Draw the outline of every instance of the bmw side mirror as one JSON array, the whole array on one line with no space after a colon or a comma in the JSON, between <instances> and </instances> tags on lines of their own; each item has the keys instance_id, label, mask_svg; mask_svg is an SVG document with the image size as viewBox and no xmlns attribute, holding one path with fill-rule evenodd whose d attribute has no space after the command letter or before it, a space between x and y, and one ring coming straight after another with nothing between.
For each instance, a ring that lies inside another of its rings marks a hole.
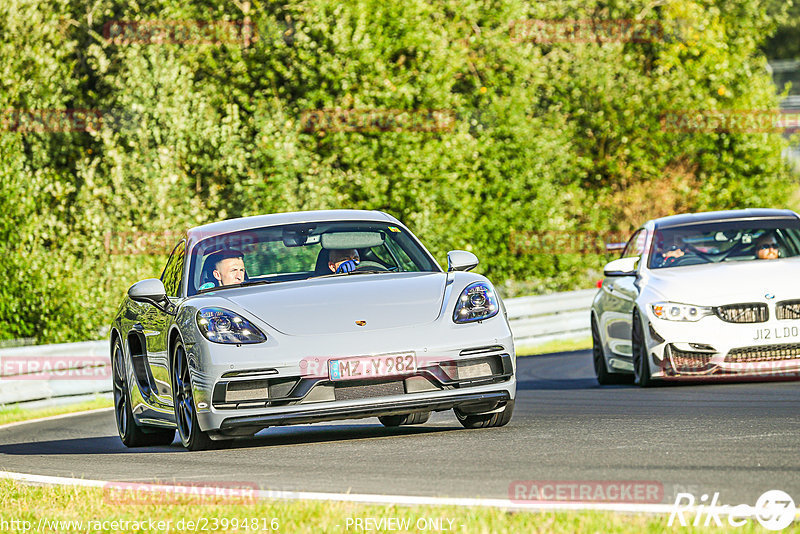
<instances>
[{"instance_id":1,"label":"bmw side mirror","mask_svg":"<svg viewBox=\"0 0 800 534\"><path fill-rule=\"evenodd\" d=\"M150 278L138 282L131 286L128 291L128 295L130 299L137 302L148 303L167 313L171 313L169 310L171 306L166 295L166 290L161 280L156 278Z\"/></svg>"},{"instance_id":2,"label":"bmw side mirror","mask_svg":"<svg viewBox=\"0 0 800 534\"><path fill-rule=\"evenodd\" d=\"M605 250L607 254L621 254L624 250L626 246L626 242L621 242L617 243L605 243Z\"/></svg>"},{"instance_id":3,"label":"bmw side mirror","mask_svg":"<svg viewBox=\"0 0 800 534\"><path fill-rule=\"evenodd\" d=\"M632 276L636 274L636 269L639 261L639 257L625 257L627 258L622 258L612 261L605 265L604 270L604 275L607 277L624 276Z\"/></svg>"},{"instance_id":4,"label":"bmw side mirror","mask_svg":"<svg viewBox=\"0 0 800 534\"><path fill-rule=\"evenodd\" d=\"M475 254L467 251L459 250L452 250L447 253L448 267L448 272L457 271L469 271L478 265L479 261Z\"/></svg>"}]
</instances>

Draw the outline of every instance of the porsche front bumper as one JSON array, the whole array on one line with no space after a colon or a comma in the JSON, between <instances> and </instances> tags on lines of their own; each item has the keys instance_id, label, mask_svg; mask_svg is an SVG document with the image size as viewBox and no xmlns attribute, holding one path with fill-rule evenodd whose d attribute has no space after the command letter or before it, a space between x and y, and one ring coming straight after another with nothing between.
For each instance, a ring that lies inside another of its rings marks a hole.
<instances>
[{"instance_id":1,"label":"porsche front bumper","mask_svg":"<svg viewBox=\"0 0 800 534\"><path fill-rule=\"evenodd\" d=\"M379 331L365 332L358 335L300 336L269 336L267 343L242 347L213 345L201 341L187 346L199 427L212 434L248 435L268 426L318 422L451 409L457 407L466 413L489 413L503 408L507 402L514 399L516 390L514 345L507 322L500 316L480 324L454 325L444 331L440 323L416 328L411 338L403 328L389 334ZM416 354L418 365L416 371L405 375L368 380L334 381L327 371L309 376L309 364L321 360L318 368L327 369L326 360L351 358L355 356L388 354L399 351ZM326 347L325 356L319 356L321 346Z\"/></svg>"}]
</instances>

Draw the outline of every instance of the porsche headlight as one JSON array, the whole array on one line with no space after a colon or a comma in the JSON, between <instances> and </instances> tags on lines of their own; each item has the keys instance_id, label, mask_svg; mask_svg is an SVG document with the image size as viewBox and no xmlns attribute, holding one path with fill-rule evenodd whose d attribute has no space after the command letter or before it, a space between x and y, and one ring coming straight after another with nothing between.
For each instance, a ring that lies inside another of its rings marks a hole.
<instances>
[{"instance_id":1,"label":"porsche headlight","mask_svg":"<svg viewBox=\"0 0 800 534\"><path fill-rule=\"evenodd\" d=\"M246 319L229 310L215 307L209 307L198 310L196 317L196 321L199 329L205 338L212 342L232 344L244 344L259 343L266 340L266 336Z\"/></svg>"},{"instance_id":2,"label":"porsche headlight","mask_svg":"<svg viewBox=\"0 0 800 534\"><path fill-rule=\"evenodd\" d=\"M484 282L477 282L471 284L464 289L459 298L454 311L453 318L454 322L459 323L466 323L478 321L490 318L497 314L499 310L499 304L496 295L490 285Z\"/></svg>"},{"instance_id":3,"label":"porsche headlight","mask_svg":"<svg viewBox=\"0 0 800 534\"><path fill-rule=\"evenodd\" d=\"M670 302L658 302L651 304L652 312L657 318L674 321L689 321L693 322L698 320L713 313L711 307L706 307Z\"/></svg>"}]
</instances>

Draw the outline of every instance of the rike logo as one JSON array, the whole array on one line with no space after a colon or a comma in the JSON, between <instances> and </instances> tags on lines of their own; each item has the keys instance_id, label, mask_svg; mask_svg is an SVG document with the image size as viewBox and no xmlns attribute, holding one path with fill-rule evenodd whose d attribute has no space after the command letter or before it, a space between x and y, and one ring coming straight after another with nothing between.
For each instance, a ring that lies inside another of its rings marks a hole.
<instances>
[{"instance_id":1,"label":"rike logo","mask_svg":"<svg viewBox=\"0 0 800 534\"><path fill-rule=\"evenodd\" d=\"M693 526L705 526L710 526L712 521L715 526L723 526L721 516L727 516L727 521L730 526L738 527L747 524L747 517L753 517L766 529L774 531L782 530L791 524L795 518L796 510L794 501L788 494L780 490L769 490L761 495L754 506L743 504L732 506L718 504L719 493L715 492L710 503L695 506L695 496L689 493L678 493L667 524L672 526L676 518L681 526L689 526L685 513L691 518L694 513ZM708 494L703 494L700 499L701 504L708 501Z\"/></svg>"}]
</instances>

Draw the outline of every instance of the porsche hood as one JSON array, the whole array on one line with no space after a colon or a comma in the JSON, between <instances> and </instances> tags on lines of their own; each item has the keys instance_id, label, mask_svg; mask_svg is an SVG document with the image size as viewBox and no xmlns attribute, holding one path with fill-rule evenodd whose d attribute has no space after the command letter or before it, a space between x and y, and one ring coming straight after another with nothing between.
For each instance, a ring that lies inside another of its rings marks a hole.
<instances>
[{"instance_id":1,"label":"porsche hood","mask_svg":"<svg viewBox=\"0 0 800 534\"><path fill-rule=\"evenodd\" d=\"M219 295L251 313L277 330L288 335L309 336L397 328L406 328L435 321L440 314L447 277L447 273L381 273L339 276L229 290Z\"/></svg>"}]
</instances>

